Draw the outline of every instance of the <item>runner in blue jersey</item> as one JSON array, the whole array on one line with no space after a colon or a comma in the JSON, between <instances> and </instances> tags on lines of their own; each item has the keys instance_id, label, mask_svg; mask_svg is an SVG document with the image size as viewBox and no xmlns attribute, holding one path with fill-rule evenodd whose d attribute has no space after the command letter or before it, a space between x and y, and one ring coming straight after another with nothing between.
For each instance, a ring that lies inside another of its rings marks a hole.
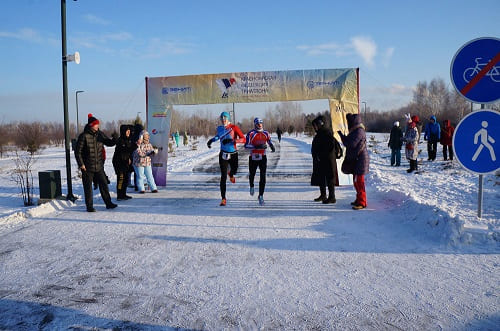
<instances>
[{"instance_id":1,"label":"runner in blue jersey","mask_svg":"<svg viewBox=\"0 0 500 331\"><path fill-rule=\"evenodd\" d=\"M222 125L218 126L216 135L207 142L208 148L211 148L212 143L219 140L220 144L219 163L221 171L220 186L220 190L222 199L220 205L221 206L226 206L226 186L227 176L228 174L232 183L236 181L234 176L237 172L238 166L238 154L236 144L238 143L242 144L245 143L245 138L240 128L230 122L230 116L228 112L222 112L220 116L220 121Z\"/></svg>"}]
</instances>

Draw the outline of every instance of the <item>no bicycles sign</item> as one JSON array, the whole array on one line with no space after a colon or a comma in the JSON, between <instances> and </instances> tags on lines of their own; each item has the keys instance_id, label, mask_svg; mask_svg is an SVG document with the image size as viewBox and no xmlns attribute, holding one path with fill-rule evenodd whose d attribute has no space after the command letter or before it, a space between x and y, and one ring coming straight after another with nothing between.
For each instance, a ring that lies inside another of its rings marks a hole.
<instances>
[{"instance_id":1,"label":"no bicycles sign","mask_svg":"<svg viewBox=\"0 0 500 331\"><path fill-rule=\"evenodd\" d=\"M450 70L451 76L451 80L456 90L468 100L472 102L485 104L495 102L500 99L500 38L483 37L473 40L467 43L460 48L455 55L452 61Z\"/></svg>"}]
</instances>

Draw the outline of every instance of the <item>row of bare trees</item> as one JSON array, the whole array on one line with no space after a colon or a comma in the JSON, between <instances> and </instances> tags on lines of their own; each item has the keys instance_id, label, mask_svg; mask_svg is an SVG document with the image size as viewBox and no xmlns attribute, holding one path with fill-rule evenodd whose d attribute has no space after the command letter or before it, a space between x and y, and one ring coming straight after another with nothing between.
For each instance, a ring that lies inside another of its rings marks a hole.
<instances>
[{"instance_id":1,"label":"row of bare trees","mask_svg":"<svg viewBox=\"0 0 500 331\"><path fill-rule=\"evenodd\" d=\"M418 115L422 122L425 124L433 114L441 124L445 120L449 120L455 126L459 123L462 118L472 111L472 105L453 88L449 89L443 79L437 78L428 83L426 82L419 82L414 91L412 101L407 105L396 110L383 112L377 111L368 111L364 117L364 121L369 131L374 132L388 132L392 126L394 121L404 121L404 114ZM500 110L500 103L487 105L489 109Z\"/></svg>"},{"instance_id":2,"label":"row of bare trees","mask_svg":"<svg viewBox=\"0 0 500 331\"><path fill-rule=\"evenodd\" d=\"M444 80L437 78L429 82L419 82L415 88L412 101L407 105L398 109L383 112L369 109L363 116L363 121L370 132L388 132L394 121L404 121L404 114L418 115L425 124L431 115L435 115L440 123L447 118L454 126L472 110L471 103L467 101L454 90L447 87ZM0 124L0 158L8 146L15 146L22 150L32 152L47 144L64 145L64 128L62 123L52 122L47 123L37 122L16 122L5 124ZM304 114L302 106L299 102L283 102L268 108L265 112L265 128L273 133L278 127L284 132L292 133L297 132L305 132L312 133L311 122L319 113L328 116L327 110L319 110L315 113L309 114ZM208 110L198 112L194 114L185 113L174 109L171 118L171 132L179 131L182 135L185 131L192 136L208 136L212 135L218 115ZM120 124L133 124L140 123L140 118L106 122L101 124L101 129L109 135L118 134ZM237 122L245 133L253 128L253 118L243 118ZM77 134L75 125L70 125L69 129L71 139L76 138ZM487 107L500 111L500 103L491 105Z\"/></svg>"}]
</instances>

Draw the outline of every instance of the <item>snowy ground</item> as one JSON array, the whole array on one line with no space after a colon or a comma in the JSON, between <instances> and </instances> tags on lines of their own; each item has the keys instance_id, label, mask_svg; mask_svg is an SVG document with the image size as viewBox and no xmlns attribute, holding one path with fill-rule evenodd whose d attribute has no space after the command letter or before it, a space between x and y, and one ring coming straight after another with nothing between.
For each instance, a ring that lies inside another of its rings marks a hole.
<instances>
[{"instance_id":1,"label":"snowy ground","mask_svg":"<svg viewBox=\"0 0 500 331\"><path fill-rule=\"evenodd\" d=\"M454 164L448 168L441 161L421 163L422 174L407 175L405 160L400 168L389 167L388 135L368 134L372 170L367 177L368 209L353 212L349 204L356 194L350 184L336 189L336 205L323 205L312 201L318 194L318 189L309 185L311 168L310 137L284 137L275 154L269 154L266 204L261 206L248 193L246 156L242 156L236 184L228 184L228 206L219 208L217 148L207 149L202 140L197 150L181 146L169 160L167 184L157 195L128 193L134 197L112 211L106 210L96 190L95 203L98 213L86 213L84 202L53 201L37 207L24 208L15 183L10 181L11 158L0 160L0 330L89 330L252 329L461 330L498 330L500 323L500 232L499 219L500 185L498 176L485 175L483 219L477 219L477 177ZM35 166L37 171L60 169L64 194L66 189L64 150L60 148L45 149ZM75 194L82 196L83 191L73 163L73 187ZM106 168L112 182L110 189L114 191L115 177L109 160ZM428 156L422 143L422 159ZM111 159L112 147L107 154Z\"/></svg>"}]
</instances>

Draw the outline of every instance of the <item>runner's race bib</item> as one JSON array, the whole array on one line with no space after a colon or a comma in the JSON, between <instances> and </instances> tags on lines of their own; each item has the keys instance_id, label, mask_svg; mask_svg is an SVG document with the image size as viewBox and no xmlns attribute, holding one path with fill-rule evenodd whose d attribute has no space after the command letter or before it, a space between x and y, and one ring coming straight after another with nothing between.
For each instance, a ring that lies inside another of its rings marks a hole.
<instances>
[{"instance_id":1,"label":"runner's race bib","mask_svg":"<svg viewBox=\"0 0 500 331\"><path fill-rule=\"evenodd\" d=\"M229 160L231 158L231 154L229 153L223 152L222 155L222 159L227 160Z\"/></svg>"},{"instance_id":2,"label":"runner's race bib","mask_svg":"<svg viewBox=\"0 0 500 331\"><path fill-rule=\"evenodd\" d=\"M263 154L262 156L262 154L254 153L252 153L251 156L252 160L257 161L263 160L262 159Z\"/></svg>"}]
</instances>

